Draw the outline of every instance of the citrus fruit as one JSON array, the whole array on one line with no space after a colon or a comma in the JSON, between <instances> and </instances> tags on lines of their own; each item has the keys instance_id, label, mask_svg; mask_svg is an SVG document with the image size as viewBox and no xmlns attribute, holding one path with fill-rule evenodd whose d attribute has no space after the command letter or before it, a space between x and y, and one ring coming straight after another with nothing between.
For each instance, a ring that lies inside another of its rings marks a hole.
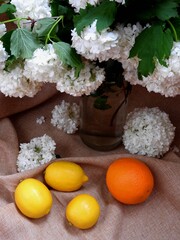
<instances>
[{"instance_id":1,"label":"citrus fruit","mask_svg":"<svg viewBox=\"0 0 180 240\"><path fill-rule=\"evenodd\" d=\"M69 223L74 226L80 229L88 229L94 226L97 222L99 218L100 214L100 208L99 204L96 199L92 196L88 194L79 194L71 200L68 204L66 208L66 217Z\"/></svg>"},{"instance_id":2,"label":"citrus fruit","mask_svg":"<svg viewBox=\"0 0 180 240\"><path fill-rule=\"evenodd\" d=\"M150 195L153 189L154 185L154 178L152 173L150 169L145 163L138 159L132 158L122 158L116 160L110 164L107 170L106 175L106 184L109 191L115 199L125 204L136 204L144 202Z\"/></svg>"},{"instance_id":3,"label":"citrus fruit","mask_svg":"<svg viewBox=\"0 0 180 240\"><path fill-rule=\"evenodd\" d=\"M63 161L58 161L54 162L47 166L47 167L44 174L44 178L47 184L54 189L59 191L63 191L68 192L78 190L84 183L88 181L88 178L85 173L83 169L77 164L73 162L67 161L65 161L61 160Z\"/></svg>"},{"instance_id":4,"label":"citrus fruit","mask_svg":"<svg viewBox=\"0 0 180 240\"><path fill-rule=\"evenodd\" d=\"M40 181L36 179L32 178L27 178L19 183L16 188L15 191L15 202L19 210L26 216L30 218L39 218L44 216L48 214L49 213L52 206L52 197L51 193L47 187Z\"/></svg>"}]
</instances>

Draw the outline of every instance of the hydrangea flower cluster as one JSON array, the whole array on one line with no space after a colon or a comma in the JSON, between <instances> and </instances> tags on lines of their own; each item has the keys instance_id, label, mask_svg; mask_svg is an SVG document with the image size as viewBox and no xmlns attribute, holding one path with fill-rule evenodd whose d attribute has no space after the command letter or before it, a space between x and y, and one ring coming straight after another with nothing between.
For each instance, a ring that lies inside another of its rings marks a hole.
<instances>
[{"instance_id":1,"label":"hydrangea flower cluster","mask_svg":"<svg viewBox=\"0 0 180 240\"><path fill-rule=\"evenodd\" d=\"M56 157L55 153L56 145L55 141L49 136L45 134L44 136L32 138L30 142L28 143L21 143L19 153L17 159L17 171L19 172L23 172L23 171L32 169L46 163L50 161Z\"/></svg>"},{"instance_id":2,"label":"hydrangea flower cluster","mask_svg":"<svg viewBox=\"0 0 180 240\"><path fill-rule=\"evenodd\" d=\"M46 49L39 49L35 50L32 59L26 59L24 67L24 73L25 77L30 79L36 82L42 82L40 83L47 82L56 83L56 88L61 92L65 92L71 95L76 96L80 96L84 94L88 95L99 87L105 78L105 74L103 69L96 66L91 63L85 62L85 66L80 73L78 77L75 74L75 68L70 69L63 65L63 64L58 58L51 43Z\"/></svg>"},{"instance_id":3,"label":"hydrangea flower cluster","mask_svg":"<svg viewBox=\"0 0 180 240\"><path fill-rule=\"evenodd\" d=\"M158 107L150 108L144 107L146 108L137 108L133 111L128 114L125 125L124 126L123 143L125 147L129 152L133 154L146 155L150 157L160 157L164 155L168 151L173 140L175 135L175 128L171 122L167 113L161 111Z\"/></svg>"},{"instance_id":4,"label":"hydrangea flower cluster","mask_svg":"<svg viewBox=\"0 0 180 240\"><path fill-rule=\"evenodd\" d=\"M87 6L89 4L93 6L95 6L99 3L100 3L101 0L69 0L69 4L73 7L74 7L76 12L79 12L81 8L82 9L85 9ZM120 3L125 4L125 0L115 0L116 2ZM113 0L109 0L112 1L113 1Z\"/></svg>"},{"instance_id":5,"label":"hydrangea flower cluster","mask_svg":"<svg viewBox=\"0 0 180 240\"><path fill-rule=\"evenodd\" d=\"M40 91L43 84L35 81L31 81L23 75L24 68L20 64L15 66L15 68L9 72L4 70L0 71L0 80L1 78L0 85L0 90L5 96L16 97L23 97L25 96L32 97L37 94L36 93Z\"/></svg>"},{"instance_id":6,"label":"hydrangea flower cluster","mask_svg":"<svg viewBox=\"0 0 180 240\"><path fill-rule=\"evenodd\" d=\"M25 96L32 97L38 93L40 91L43 84L35 81L32 81L24 75L24 65L23 63L19 63L10 71L6 71L5 68L5 63L9 56L4 47L2 41L0 41L0 80L1 78L0 85L0 90L5 96L16 97L23 97ZM6 32L6 27L3 23L0 26L0 37L2 37Z\"/></svg>"},{"instance_id":7,"label":"hydrangea flower cluster","mask_svg":"<svg viewBox=\"0 0 180 240\"><path fill-rule=\"evenodd\" d=\"M76 77L75 73L75 69L68 70L64 75L59 78L59 80L56 85L58 91L67 93L73 96L76 96L89 95L97 89L102 83L105 79L105 73L103 68L100 68L92 63L85 63L85 66L81 71L78 77Z\"/></svg>"},{"instance_id":8,"label":"hydrangea flower cluster","mask_svg":"<svg viewBox=\"0 0 180 240\"><path fill-rule=\"evenodd\" d=\"M1 79L5 79L7 86L5 85L4 80L0 81L0 91L7 96L21 97L26 96L33 97L37 92L41 90L41 85L47 82L55 83L58 90L74 96L88 95L95 91L106 79L105 70L101 63L111 60L117 61L122 65L123 71L124 79L134 85L138 84L146 87L148 91L153 91L161 94L167 97L173 97L180 94L180 69L179 65L180 55L179 16L180 3L167 4L167 0L162 0L160 3L155 1L153 8L148 5L142 5L141 1L127 0L70 0L66 1L62 0L38 0L25 1L23 0L8 0L9 7L8 10L16 18L0 22L0 75ZM6 34L6 24L9 21L17 25L11 35ZM6 14L6 8L1 8L1 12ZM17 71L18 75L14 78L13 76ZM132 10L137 7L137 12ZM148 51L146 51L146 46L149 46ZM166 8L163 7L166 2ZM6 45L10 42L10 46Z\"/></svg>"},{"instance_id":9,"label":"hydrangea flower cluster","mask_svg":"<svg viewBox=\"0 0 180 240\"><path fill-rule=\"evenodd\" d=\"M24 74L27 78L33 80L31 81L56 83L62 74L63 77L64 72L62 71L68 71L63 66L61 61L59 60L57 55L52 45L53 44L49 44L44 48L37 48L34 52L32 58L28 59L25 60L24 67Z\"/></svg>"},{"instance_id":10,"label":"hydrangea flower cluster","mask_svg":"<svg viewBox=\"0 0 180 240\"><path fill-rule=\"evenodd\" d=\"M102 61L106 61L110 59L118 59L120 56L120 49L118 45L118 42L120 37L120 33L117 31L113 31L108 28L99 33L96 28L97 20L95 20L91 25L87 27L82 31L80 36L77 34L76 29L72 30L72 47L74 47L77 51L80 54L87 59L93 60L94 61L99 60L100 62Z\"/></svg>"},{"instance_id":11,"label":"hydrangea flower cluster","mask_svg":"<svg viewBox=\"0 0 180 240\"><path fill-rule=\"evenodd\" d=\"M51 9L49 5L49 0L38 0L40 1L33 0L29 1L17 0L11 0L11 4L15 5L16 6L16 10L15 15L17 18L26 18L28 15L29 19L31 19L36 20L40 18L52 17L51 16ZM29 20L23 20L21 23L22 26L26 28L30 28L31 24L31 21Z\"/></svg>"},{"instance_id":12,"label":"hydrangea flower cluster","mask_svg":"<svg viewBox=\"0 0 180 240\"><path fill-rule=\"evenodd\" d=\"M126 61L122 61L124 69L124 75L125 79L133 85L140 85L146 87L149 92L155 92L165 96L166 97L173 97L180 94L180 42L174 42L170 57L166 61L166 66L161 65L158 61L156 64L156 68L152 74L146 77L143 76L143 80L139 80L137 73L137 68L139 61L137 58L129 59L128 60L128 57Z\"/></svg>"},{"instance_id":13,"label":"hydrangea flower cluster","mask_svg":"<svg viewBox=\"0 0 180 240\"><path fill-rule=\"evenodd\" d=\"M52 111L52 113L51 124L61 130L68 134L72 134L76 132L78 130L80 118L80 108L78 104L74 103L72 103L72 104L63 100L60 105L56 105Z\"/></svg>"},{"instance_id":14,"label":"hydrangea flower cluster","mask_svg":"<svg viewBox=\"0 0 180 240\"><path fill-rule=\"evenodd\" d=\"M95 6L98 2L99 4L99 0L75 0L77 1L73 0L69 0L69 4L73 7L74 7L76 12L79 12L81 8L82 9L85 9L88 3L89 4Z\"/></svg>"}]
</instances>

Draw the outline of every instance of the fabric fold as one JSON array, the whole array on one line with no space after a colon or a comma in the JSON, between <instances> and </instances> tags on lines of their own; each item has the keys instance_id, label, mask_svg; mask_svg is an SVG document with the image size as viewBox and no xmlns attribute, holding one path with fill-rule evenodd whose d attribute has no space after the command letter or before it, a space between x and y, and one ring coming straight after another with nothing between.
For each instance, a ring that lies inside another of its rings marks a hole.
<instances>
[{"instance_id":1,"label":"fabric fold","mask_svg":"<svg viewBox=\"0 0 180 240\"><path fill-rule=\"evenodd\" d=\"M6 189L5 195L9 193L12 199L3 204L0 208L0 224L2 229L7 229L0 232L0 239L50 239L54 240L58 238L69 239L126 239L159 239L159 235L164 237L160 239L177 239L179 228L179 221L180 200L177 192L180 182L177 181L180 168L178 163L171 162L170 157L167 161L128 154L116 154L111 155L94 157L76 157L57 159L54 161L63 160L72 161L81 165L88 176L90 180L80 190L68 193L51 190L53 197L53 206L50 213L44 218L35 220L27 218L18 211L13 200L13 193L17 184L21 180L29 177L33 177L43 181L43 172L48 164L43 165L35 169L0 177L1 188L1 192ZM125 205L115 200L108 191L105 182L106 170L111 162L122 157L135 157L140 159L146 163L152 171L155 179L155 187L151 196L144 203L136 205ZM81 193L88 193L93 195L98 201L101 207L101 213L100 218L96 226L88 230L78 230L68 224L65 218L65 209L69 201L74 197ZM27 228L32 230L27 232ZM3 196L1 195L1 203ZM8 221L8 218L13 219ZM7 232L10 232L9 237Z\"/></svg>"},{"instance_id":2,"label":"fabric fold","mask_svg":"<svg viewBox=\"0 0 180 240\"><path fill-rule=\"evenodd\" d=\"M157 106L169 113L174 124L177 128L176 136L171 150L160 159L129 154L122 145L110 152L98 152L90 148L83 144L78 134L69 135L51 125L51 112L55 105L63 100L74 102L80 100L77 98L72 98L64 94L57 94L54 89L48 93L49 85L38 99L10 99L0 98L1 103L0 138L0 227L0 240L54 240L58 239L75 240L90 240L94 239L99 240L163 240L175 240L180 239L179 223L180 201L180 180L179 176L180 168L180 158L173 150L174 145L179 148L180 137L179 134L179 107L177 98L169 101L161 97L153 98L154 95L143 92L143 102L137 97L138 89L131 97L130 102L129 111L138 106ZM22 215L17 208L14 201L14 192L17 185L22 179L32 177L44 182L43 172L49 163L40 166L34 169L18 173L16 164L20 143L27 143L34 137L42 136L43 134L47 134L53 138L57 145L56 154L62 155L60 159L54 159L50 162L61 160L72 161L79 164L84 170L89 178L89 180L82 188L77 191L68 193L64 192L60 192L50 189L53 197L53 205L49 214L45 217L38 219L30 219ZM115 200L108 191L105 180L107 169L111 162L122 157L135 157L145 162L151 169L155 179L155 186L151 195L144 203L136 205L125 205ZM97 223L93 228L86 230L81 230L69 225L65 217L65 210L68 203L71 199L81 193L88 193L94 196L99 202L101 209L101 214ZM41 115L45 116L46 120L42 125L36 124L36 118Z\"/></svg>"}]
</instances>

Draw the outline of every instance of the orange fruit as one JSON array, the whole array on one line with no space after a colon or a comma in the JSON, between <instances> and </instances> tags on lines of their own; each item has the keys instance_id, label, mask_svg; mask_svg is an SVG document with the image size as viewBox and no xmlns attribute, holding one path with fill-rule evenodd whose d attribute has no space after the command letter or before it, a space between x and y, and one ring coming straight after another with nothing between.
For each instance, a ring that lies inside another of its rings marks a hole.
<instances>
[{"instance_id":1,"label":"orange fruit","mask_svg":"<svg viewBox=\"0 0 180 240\"><path fill-rule=\"evenodd\" d=\"M136 204L144 202L150 195L153 189L154 185L154 178L152 173L149 167L142 161L138 159L132 158L121 158L116 160L110 164L107 170L106 177L106 184L109 191L114 198L119 201L125 204Z\"/></svg>"}]
</instances>

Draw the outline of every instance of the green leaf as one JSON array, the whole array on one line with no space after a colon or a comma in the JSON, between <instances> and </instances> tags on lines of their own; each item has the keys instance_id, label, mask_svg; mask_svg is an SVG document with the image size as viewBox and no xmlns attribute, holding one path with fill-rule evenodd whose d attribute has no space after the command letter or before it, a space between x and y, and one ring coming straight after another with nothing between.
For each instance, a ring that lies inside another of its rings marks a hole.
<instances>
[{"instance_id":1,"label":"green leaf","mask_svg":"<svg viewBox=\"0 0 180 240\"><path fill-rule=\"evenodd\" d=\"M14 5L10 4L2 4L0 7L0 14L5 13L7 12L12 13L16 12L16 7Z\"/></svg>"},{"instance_id":2,"label":"green leaf","mask_svg":"<svg viewBox=\"0 0 180 240\"><path fill-rule=\"evenodd\" d=\"M61 41L70 43L71 45L71 31L74 27L73 20L74 12L73 8L69 5L68 1L57 0L53 0L53 3L51 3L51 7L52 15L55 16L63 16L62 20L58 25L58 30L57 34L61 40Z\"/></svg>"},{"instance_id":3,"label":"green leaf","mask_svg":"<svg viewBox=\"0 0 180 240\"><path fill-rule=\"evenodd\" d=\"M104 110L106 110L112 107L108 104L107 105L108 96L102 95L104 96L101 96L97 97L95 101L94 102L94 107L97 109Z\"/></svg>"},{"instance_id":4,"label":"green leaf","mask_svg":"<svg viewBox=\"0 0 180 240\"><path fill-rule=\"evenodd\" d=\"M46 37L46 36L49 32L53 26L55 24L56 20L52 18L45 18L38 20L35 25L33 29L33 32L36 33L39 38ZM56 26L51 34L54 35L57 30L57 26Z\"/></svg>"},{"instance_id":5,"label":"green leaf","mask_svg":"<svg viewBox=\"0 0 180 240\"><path fill-rule=\"evenodd\" d=\"M117 10L117 6L115 2L113 1L106 0L96 7L93 6L89 6L85 9L81 9L79 14L75 16L74 17L74 23L77 33L80 34L83 29L91 24L96 20L97 20L97 31L101 31L104 29L109 27L113 22L114 21Z\"/></svg>"},{"instance_id":6,"label":"green leaf","mask_svg":"<svg viewBox=\"0 0 180 240\"><path fill-rule=\"evenodd\" d=\"M11 54L15 56L17 58L23 58L21 59L31 58L33 54L34 51L41 46L36 37L35 34L34 34L26 29L23 29L19 28L15 30L14 30L11 36L11 42L10 46Z\"/></svg>"},{"instance_id":7,"label":"green leaf","mask_svg":"<svg viewBox=\"0 0 180 240\"><path fill-rule=\"evenodd\" d=\"M162 26L160 25L153 25L149 28L147 28L140 33L138 37L137 37L134 45L130 52L130 57L134 57L137 56L140 60L138 68L138 72L140 79L142 76L146 76L153 72L155 68L155 64L158 58L160 64L165 65L165 59L167 59L170 55L173 44L173 39L171 33L172 32L168 29L164 30Z\"/></svg>"},{"instance_id":8,"label":"green leaf","mask_svg":"<svg viewBox=\"0 0 180 240\"><path fill-rule=\"evenodd\" d=\"M57 16L67 14L68 10L68 8L60 4L54 3L53 4L52 2L51 7L52 16Z\"/></svg>"},{"instance_id":9,"label":"green leaf","mask_svg":"<svg viewBox=\"0 0 180 240\"><path fill-rule=\"evenodd\" d=\"M71 48L71 45L67 43L63 42L57 42L53 43L53 45L54 48L56 53L60 59L63 63L63 64L71 66L72 68L76 68L78 72L83 68L83 63L82 65L81 57L76 53L75 49Z\"/></svg>"},{"instance_id":10,"label":"green leaf","mask_svg":"<svg viewBox=\"0 0 180 240\"><path fill-rule=\"evenodd\" d=\"M10 46L10 42L11 36L13 32L13 30L7 32L1 37L1 41L3 42L4 49L5 47L6 53L7 51L9 55L11 55Z\"/></svg>"},{"instance_id":11,"label":"green leaf","mask_svg":"<svg viewBox=\"0 0 180 240\"><path fill-rule=\"evenodd\" d=\"M68 1L54 0L50 3L51 6L51 10L52 16L57 16L66 15L67 18L71 19L74 14L73 8L69 5Z\"/></svg>"},{"instance_id":12,"label":"green leaf","mask_svg":"<svg viewBox=\"0 0 180 240\"><path fill-rule=\"evenodd\" d=\"M178 15L178 9L177 11L178 4L176 0L168 0L160 2L157 5L156 10L155 8L155 13L158 18L163 21L165 21L173 17L177 17Z\"/></svg>"}]
</instances>

